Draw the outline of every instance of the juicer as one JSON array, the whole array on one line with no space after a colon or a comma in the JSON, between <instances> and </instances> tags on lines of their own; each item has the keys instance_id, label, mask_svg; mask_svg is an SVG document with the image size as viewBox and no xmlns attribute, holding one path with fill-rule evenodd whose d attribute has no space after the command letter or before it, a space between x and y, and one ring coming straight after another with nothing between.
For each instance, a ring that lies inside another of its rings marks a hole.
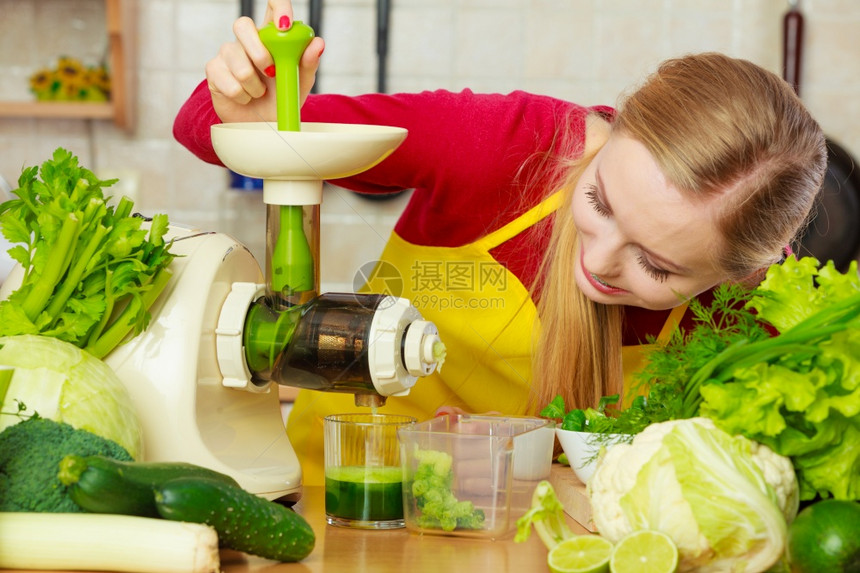
<instances>
[{"instance_id":1,"label":"juicer","mask_svg":"<svg viewBox=\"0 0 860 573\"><path fill-rule=\"evenodd\" d=\"M279 384L316 390L353 393L358 406L380 406L388 396L408 393L419 377L433 372L442 347L435 324L424 320L410 301L389 294L319 293L319 211L324 180L354 175L381 162L405 139L405 129L381 126L330 124L301 124L298 113L298 59L314 34L308 27L297 21L287 33L270 26L259 33L277 62L278 122L220 124L212 127L213 146L221 161L235 173L263 179L263 200L267 207L265 272L245 246L226 234L172 226L164 239L173 241L172 279L150 310L149 327L104 357L132 394L144 432L144 456L147 461L182 461L198 464L232 476L244 489L269 499L296 499L301 489L301 468L284 428L277 388Z\"/></svg>"}]
</instances>

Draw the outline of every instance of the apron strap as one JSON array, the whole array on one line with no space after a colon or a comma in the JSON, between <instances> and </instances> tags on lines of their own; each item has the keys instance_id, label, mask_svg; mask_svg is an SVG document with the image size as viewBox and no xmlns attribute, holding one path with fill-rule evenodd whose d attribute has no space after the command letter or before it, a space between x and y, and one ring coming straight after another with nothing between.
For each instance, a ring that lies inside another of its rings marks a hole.
<instances>
[{"instance_id":1,"label":"apron strap","mask_svg":"<svg viewBox=\"0 0 860 573\"><path fill-rule=\"evenodd\" d=\"M557 210L561 205L563 198L563 191L557 191L523 214L500 228L477 240L474 244L488 251L498 246L534 225Z\"/></svg>"},{"instance_id":2,"label":"apron strap","mask_svg":"<svg viewBox=\"0 0 860 573\"><path fill-rule=\"evenodd\" d=\"M557 210L562 204L564 197L564 190L557 190L524 214L500 228L474 242L488 251L512 238ZM587 115L585 122L584 155L595 154L608 139L611 129L610 123L600 113L592 112Z\"/></svg>"},{"instance_id":3,"label":"apron strap","mask_svg":"<svg viewBox=\"0 0 860 573\"><path fill-rule=\"evenodd\" d=\"M684 303L672 309L668 317L657 337L657 341L664 343L668 341L673 331L680 323L688 307L689 302L684 302Z\"/></svg>"}]
</instances>

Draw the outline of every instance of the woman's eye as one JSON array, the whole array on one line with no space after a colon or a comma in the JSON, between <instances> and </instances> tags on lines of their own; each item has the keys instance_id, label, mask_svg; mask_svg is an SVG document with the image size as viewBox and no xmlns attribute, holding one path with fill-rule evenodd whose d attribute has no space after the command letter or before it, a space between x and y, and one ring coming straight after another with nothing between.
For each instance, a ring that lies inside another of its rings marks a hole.
<instances>
[{"instance_id":1,"label":"woman's eye","mask_svg":"<svg viewBox=\"0 0 860 573\"><path fill-rule=\"evenodd\" d=\"M596 212L603 217L607 217L611 215L611 211L600 200L597 193L597 187L594 185L589 185L585 193L585 195L589 203Z\"/></svg>"},{"instance_id":2,"label":"woman's eye","mask_svg":"<svg viewBox=\"0 0 860 573\"><path fill-rule=\"evenodd\" d=\"M660 282L664 282L669 276L669 271L656 267L650 263L644 255L641 253L637 255L638 262L648 275L653 279Z\"/></svg>"}]
</instances>

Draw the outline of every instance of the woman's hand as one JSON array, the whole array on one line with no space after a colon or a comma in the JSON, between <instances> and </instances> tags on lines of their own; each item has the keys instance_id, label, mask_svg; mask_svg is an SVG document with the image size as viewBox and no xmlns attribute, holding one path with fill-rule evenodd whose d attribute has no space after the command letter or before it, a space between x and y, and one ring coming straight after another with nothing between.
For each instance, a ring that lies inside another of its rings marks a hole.
<instances>
[{"instance_id":1,"label":"woman's hand","mask_svg":"<svg viewBox=\"0 0 860 573\"><path fill-rule=\"evenodd\" d=\"M435 411L434 416L436 417L444 415L468 415L473 413L467 411L462 408L454 406L441 406ZM497 411L488 411L484 413L478 415L489 416L501 416L501 413Z\"/></svg>"},{"instance_id":2,"label":"woman's hand","mask_svg":"<svg viewBox=\"0 0 860 573\"><path fill-rule=\"evenodd\" d=\"M215 111L223 122L275 121L277 117L274 84L274 61L260 39L258 29L253 20L247 17L241 17L232 25L236 41L222 45L217 56L205 64L206 76ZM299 64L300 100L303 104L313 85L325 42L316 36L305 50ZM269 0L263 25L276 21L279 29L289 29L293 20L290 0Z\"/></svg>"},{"instance_id":3,"label":"woman's hand","mask_svg":"<svg viewBox=\"0 0 860 573\"><path fill-rule=\"evenodd\" d=\"M497 462L497 455L489 440L472 440L467 439L454 441L451 453L456 467L455 486L460 496L481 496L492 490L493 485L488 476L496 476L500 473L493 469L493 464ZM473 421L456 429L461 435L476 434L483 436L491 436L488 423L479 421ZM433 416L464 416L472 414L460 407L452 406L440 406ZM500 416L500 412L488 411L479 416ZM450 428L453 432L458 423L451 421Z\"/></svg>"}]
</instances>

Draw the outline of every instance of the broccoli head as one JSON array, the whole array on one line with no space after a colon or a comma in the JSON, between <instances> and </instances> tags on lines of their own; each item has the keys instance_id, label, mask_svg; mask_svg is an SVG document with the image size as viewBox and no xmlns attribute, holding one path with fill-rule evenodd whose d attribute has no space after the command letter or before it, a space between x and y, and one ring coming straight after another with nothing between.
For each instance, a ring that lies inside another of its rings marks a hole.
<instances>
[{"instance_id":1,"label":"broccoli head","mask_svg":"<svg viewBox=\"0 0 860 573\"><path fill-rule=\"evenodd\" d=\"M58 480L58 465L67 454L76 454L82 456L101 455L125 461L133 461L128 452L119 444L82 429L76 429L65 423L34 416L0 431L0 511L19 512L83 512L67 495L67 487Z\"/></svg>"},{"instance_id":2,"label":"broccoli head","mask_svg":"<svg viewBox=\"0 0 860 573\"><path fill-rule=\"evenodd\" d=\"M446 452L435 450L416 450L414 453L418 463L411 486L416 505L421 513L416 520L419 527L431 529L441 529L445 531L452 531L458 528L465 529L481 529L485 527L485 515L483 511L475 508L471 501L459 501L452 490L453 476L453 457Z\"/></svg>"}]
</instances>

